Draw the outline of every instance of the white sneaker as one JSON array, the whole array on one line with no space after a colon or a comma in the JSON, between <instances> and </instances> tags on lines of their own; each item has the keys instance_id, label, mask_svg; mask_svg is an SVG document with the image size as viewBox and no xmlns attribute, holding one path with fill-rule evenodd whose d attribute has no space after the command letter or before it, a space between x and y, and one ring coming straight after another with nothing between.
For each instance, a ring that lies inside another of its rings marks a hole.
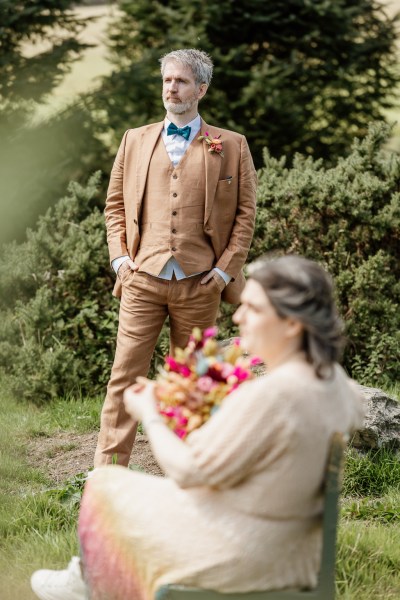
<instances>
[{"instance_id":1,"label":"white sneaker","mask_svg":"<svg viewBox=\"0 0 400 600\"><path fill-rule=\"evenodd\" d=\"M31 586L36 595L42 600L87 600L88 597L85 584L82 577L80 558L77 556L73 556L66 570L39 570L33 573L31 580Z\"/></svg>"}]
</instances>

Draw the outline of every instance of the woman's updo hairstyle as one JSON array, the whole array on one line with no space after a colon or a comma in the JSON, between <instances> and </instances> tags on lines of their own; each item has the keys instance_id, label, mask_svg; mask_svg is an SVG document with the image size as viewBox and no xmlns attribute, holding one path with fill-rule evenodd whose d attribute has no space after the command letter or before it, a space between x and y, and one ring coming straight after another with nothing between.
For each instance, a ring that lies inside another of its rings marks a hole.
<instances>
[{"instance_id":1,"label":"woman's updo hairstyle","mask_svg":"<svg viewBox=\"0 0 400 600\"><path fill-rule=\"evenodd\" d=\"M318 377L325 378L331 376L333 364L340 359L344 344L343 331L343 323L338 315L333 296L333 288L331 278L320 265L313 261L297 255L288 255L275 258L263 257L248 266L249 277L258 282L262 287L271 303L280 317L292 317L301 322L304 328L303 346L308 362L312 364Z\"/></svg>"}]
</instances>

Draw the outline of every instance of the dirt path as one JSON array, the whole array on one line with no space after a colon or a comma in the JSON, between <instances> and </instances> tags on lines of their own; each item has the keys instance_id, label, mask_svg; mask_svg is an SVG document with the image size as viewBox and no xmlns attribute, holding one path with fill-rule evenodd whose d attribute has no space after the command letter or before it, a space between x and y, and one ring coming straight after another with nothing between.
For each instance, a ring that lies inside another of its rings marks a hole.
<instances>
[{"instance_id":1,"label":"dirt path","mask_svg":"<svg viewBox=\"0 0 400 600\"><path fill-rule=\"evenodd\" d=\"M39 468L45 472L55 484L60 484L80 473L85 472L93 466L93 459L97 438L97 432L82 434L60 432L49 438L45 437L35 438L29 443L28 454L28 461L31 466ZM137 434L131 458L130 464L146 472L157 475L162 474L160 469L151 452L146 436L142 434Z\"/></svg>"}]
</instances>

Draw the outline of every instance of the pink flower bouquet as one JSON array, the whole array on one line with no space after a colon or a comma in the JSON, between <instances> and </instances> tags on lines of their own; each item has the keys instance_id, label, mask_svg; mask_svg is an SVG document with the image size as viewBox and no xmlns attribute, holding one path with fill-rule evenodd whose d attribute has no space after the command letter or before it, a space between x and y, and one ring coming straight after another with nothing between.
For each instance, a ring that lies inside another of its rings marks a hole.
<instances>
[{"instance_id":1,"label":"pink flower bouquet","mask_svg":"<svg viewBox=\"0 0 400 600\"><path fill-rule=\"evenodd\" d=\"M155 391L159 411L168 425L183 440L190 432L204 424L219 407L224 398L243 382L253 377L251 367L260 363L258 359L245 357L238 338L234 340L233 344L223 347L215 340L218 328L212 327L202 333L200 329L195 328L185 349L177 349L173 356L166 357L164 366L156 380Z\"/></svg>"}]
</instances>

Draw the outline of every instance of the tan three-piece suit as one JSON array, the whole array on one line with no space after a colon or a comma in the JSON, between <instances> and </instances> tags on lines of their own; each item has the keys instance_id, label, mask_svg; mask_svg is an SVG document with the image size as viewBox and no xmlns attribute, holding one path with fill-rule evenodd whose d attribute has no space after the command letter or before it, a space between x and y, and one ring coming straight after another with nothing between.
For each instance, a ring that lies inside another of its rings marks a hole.
<instances>
[{"instance_id":1,"label":"tan three-piece suit","mask_svg":"<svg viewBox=\"0 0 400 600\"><path fill-rule=\"evenodd\" d=\"M158 336L166 317L169 315L171 346L185 346L193 326L204 328L214 324L221 298L231 303L238 303L244 280L242 269L246 259L253 234L255 213L256 175L247 143L243 135L209 126L202 121L201 128L176 167L171 162L161 135L164 121L128 131L123 138L112 169L105 210L110 261L127 254L140 268L133 272L127 263L123 263L118 272L113 294L121 298L116 354L101 419L101 427L95 459L95 467L111 462L116 453L118 462L127 466L137 427L125 412L122 400L123 390L140 375L146 376ZM166 280L157 277L165 265L174 256L187 278ZM212 137L221 136L224 156L208 152L209 146L196 138L206 132ZM233 278L227 287L218 273L206 284L200 284L200 279L215 266Z\"/></svg>"}]
</instances>

